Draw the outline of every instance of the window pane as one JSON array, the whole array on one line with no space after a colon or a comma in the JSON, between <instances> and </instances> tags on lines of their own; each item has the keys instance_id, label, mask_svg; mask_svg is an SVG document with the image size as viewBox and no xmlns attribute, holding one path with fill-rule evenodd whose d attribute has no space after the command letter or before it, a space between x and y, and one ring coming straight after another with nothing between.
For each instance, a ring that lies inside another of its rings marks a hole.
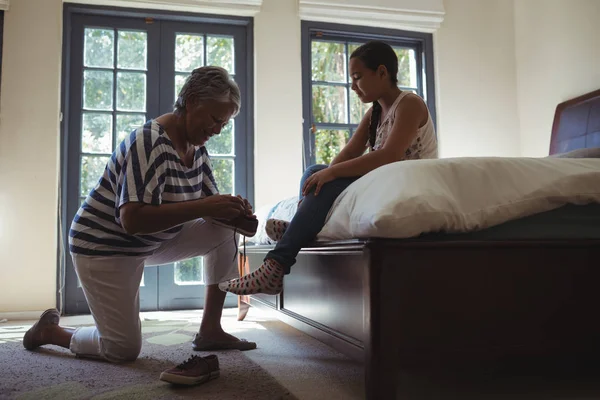
<instances>
[{"instance_id":1,"label":"window pane","mask_svg":"<svg viewBox=\"0 0 600 400\"><path fill-rule=\"evenodd\" d=\"M82 134L81 147L83 152L92 153L111 153L112 139L112 114L106 113L88 113L84 112L82 116Z\"/></svg>"},{"instance_id":2,"label":"window pane","mask_svg":"<svg viewBox=\"0 0 600 400\"><path fill-rule=\"evenodd\" d=\"M179 72L190 72L195 69L204 65L204 39L202 35L192 35L176 34L175 53L175 70Z\"/></svg>"},{"instance_id":3,"label":"window pane","mask_svg":"<svg viewBox=\"0 0 600 400\"><path fill-rule=\"evenodd\" d=\"M203 284L203 257L197 257L195 258L189 259L175 263L175 274L174 281L178 285Z\"/></svg>"},{"instance_id":4,"label":"window pane","mask_svg":"<svg viewBox=\"0 0 600 400\"><path fill-rule=\"evenodd\" d=\"M313 85L313 112L314 122L321 123L347 123L346 88L347 87L341 86Z\"/></svg>"},{"instance_id":5,"label":"window pane","mask_svg":"<svg viewBox=\"0 0 600 400\"><path fill-rule=\"evenodd\" d=\"M329 164L347 143L350 135L348 130L334 130L318 129L315 134L316 160L316 164Z\"/></svg>"},{"instance_id":6,"label":"window pane","mask_svg":"<svg viewBox=\"0 0 600 400\"><path fill-rule=\"evenodd\" d=\"M344 43L340 43L317 41L312 41L312 80L318 81L344 82L346 78L346 59Z\"/></svg>"},{"instance_id":7,"label":"window pane","mask_svg":"<svg viewBox=\"0 0 600 400\"><path fill-rule=\"evenodd\" d=\"M206 147L210 155L232 155L233 153L234 122L234 120L230 120L228 124L222 129L220 134L212 137L207 143Z\"/></svg>"},{"instance_id":8,"label":"window pane","mask_svg":"<svg viewBox=\"0 0 600 400\"><path fill-rule=\"evenodd\" d=\"M112 110L113 104L113 72L106 71L84 70L84 108L90 110Z\"/></svg>"},{"instance_id":9,"label":"window pane","mask_svg":"<svg viewBox=\"0 0 600 400\"><path fill-rule=\"evenodd\" d=\"M145 70L147 67L147 33L140 31L118 31L118 60L117 64L118 68L127 69L138 69Z\"/></svg>"},{"instance_id":10,"label":"window pane","mask_svg":"<svg viewBox=\"0 0 600 400\"><path fill-rule=\"evenodd\" d=\"M348 81L350 84L352 80L349 74L350 74L349 66L350 58L351 54L352 56L353 51L357 49L361 44L359 43L348 43L348 56L347 60L348 64Z\"/></svg>"},{"instance_id":11,"label":"window pane","mask_svg":"<svg viewBox=\"0 0 600 400\"><path fill-rule=\"evenodd\" d=\"M116 141L117 148L127 135L128 135L134 130L142 126L146 121L145 114L117 114L116 121L116 132L117 136Z\"/></svg>"},{"instance_id":12,"label":"window pane","mask_svg":"<svg viewBox=\"0 0 600 400\"><path fill-rule=\"evenodd\" d=\"M350 121L353 124L359 124L369 107L371 107L372 103L363 103L352 89L350 92L350 112L351 116Z\"/></svg>"},{"instance_id":13,"label":"window pane","mask_svg":"<svg viewBox=\"0 0 600 400\"><path fill-rule=\"evenodd\" d=\"M190 75L188 74L179 74L175 75L175 101L176 101L183 86L187 77Z\"/></svg>"},{"instance_id":14,"label":"window pane","mask_svg":"<svg viewBox=\"0 0 600 400\"><path fill-rule=\"evenodd\" d=\"M415 51L412 49L394 47L394 51L398 57L398 83L400 86L417 87L417 81L416 60Z\"/></svg>"},{"instance_id":15,"label":"window pane","mask_svg":"<svg viewBox=\"0 0 600 400\"><path fill-rule=\"evenodd\" d=\"M114 30L86 28L84 34L85 38L84 49L84 67L94 67L113 68L114 48Z\"/></svg>"},{"instance_id":16,"label":"window pane","mask_svg":"<svg viewBox=\"0 0 600 400\"><path fill-rule=\"evenodd\" d=\"M213 171L214 176L221 194L234 194L234 163L233 159L224 159L212 158L211 160Z\"/></svg>"},{"instance_id":17,"label":"window pane","mask_svg":"<svg viewBox=\"0 0 600 400\"><path fill-rule=\"evenodd\" d=\"M140 111L144 112L146 109L146 73L124 72L119 72L117 75L117 106L119 110L128 111Z\"/></svg>"},{"instance_id":18,"label":"window pane","mask_svg":"<svg viewBox=\"0 0 600 400\"><path fill-rule=\"evenodd\" d=\"M207 65L220 66L226 69L229 73L234 74L234 39L230 37L209 37L207 39Z\"/></svg>"},{"instance_id":19,"label":"window pane","mask_svg":"<svg viewBox=\"0 0 600 400\"><path fill-rule=\"evenodd\" d=\"M80 195L81 196L87 196L96 185L100 179L104 171L109 158L106 156L82 156L81 165Z\"/></svg>"}]
</instances>

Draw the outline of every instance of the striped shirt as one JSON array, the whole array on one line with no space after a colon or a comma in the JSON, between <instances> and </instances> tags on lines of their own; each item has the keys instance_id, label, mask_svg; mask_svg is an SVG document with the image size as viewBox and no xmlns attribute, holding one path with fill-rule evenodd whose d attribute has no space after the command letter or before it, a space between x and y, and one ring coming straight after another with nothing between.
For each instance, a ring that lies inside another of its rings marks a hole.
<instances>
[{"instance_id":1,"label":"striped shirt","mask_svg":"<svg viewBox=\"0 0 600 400\"><path fill-rule=\"evenodd\" d=\"M119 208L129 202L138 202L156 206L163 204L193 200L219 193L212 171L209 156L204 146L197 148L191 169L185 166L164 129L155 121L151 120L130 134L114 152L96 186L89 194L74 218L69 234L70 251L75 254L98 256L144 256L152 254L164 241L171 239L182 229L181 225L150 235L131 235L126 233L121 224Z\"/></svg>"}]
</instances>

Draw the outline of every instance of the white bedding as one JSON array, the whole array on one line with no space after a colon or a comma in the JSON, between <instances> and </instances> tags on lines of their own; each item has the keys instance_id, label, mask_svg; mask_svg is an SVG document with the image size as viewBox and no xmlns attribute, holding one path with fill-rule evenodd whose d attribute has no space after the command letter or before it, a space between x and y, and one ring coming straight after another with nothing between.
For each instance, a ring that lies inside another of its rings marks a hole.
<instances>
[{"instance_id":1,"label":"white bedding","mask_svg":"<svg viewBox=\"0 0 600 400\"><path fill-rule=\"evenodd\" d=\"M345 190L337 199L318 238L325 240L374 237L395 238L407 238L430 232L465 232L483 229L511 220L557 208L568 203L577 204L600 203L600 159L476 157L427 160L402 161L381 167L362 177Z\"/></svg>"}]
</instances>

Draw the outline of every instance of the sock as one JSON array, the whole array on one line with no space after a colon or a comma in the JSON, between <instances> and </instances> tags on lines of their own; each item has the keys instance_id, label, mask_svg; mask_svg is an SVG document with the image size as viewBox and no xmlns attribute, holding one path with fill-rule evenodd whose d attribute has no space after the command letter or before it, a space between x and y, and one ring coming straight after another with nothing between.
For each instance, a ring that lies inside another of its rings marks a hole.
<instances>
[{"instance_id":1,"label":"sock","mask_svg":"<svg viewBox=\"0 0 600 400\"><path fill-rule=\"evenodd\" d=\"M219 288L224 291L230 292L239 295L247 295L261 293L272 295L278 294L282 291L284 272L283 268L274 260L266 259L263 263L257 270L240 278L224 282L219 283Z\"/></svg>"},{"instance_id":2,"label":"sock","mask_svg":"<svg viewBox=\"0 0 600 400\"><path fill-rule=\"evenodd\" d=\"M266 232L268 237L276 242L280 241L283 235L289 226L289 222L283 220L277 219L271 219L273 218L267 220L265 227Z\"/></svg>"}]
</instances>

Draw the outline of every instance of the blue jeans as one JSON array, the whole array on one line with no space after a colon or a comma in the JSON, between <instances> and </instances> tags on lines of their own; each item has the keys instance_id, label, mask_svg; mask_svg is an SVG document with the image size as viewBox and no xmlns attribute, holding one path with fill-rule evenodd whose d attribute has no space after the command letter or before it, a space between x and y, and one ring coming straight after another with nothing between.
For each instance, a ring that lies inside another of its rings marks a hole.
<instances>
[{"instance_id":1,"label":"blue jeans","mask_svg":"<svg viewBox=\"0 0 600 400\"><path fill-rule=\"evenodd\" d=\"M336 198L351 184L359 178L357 177L336 179L323 185L318 195L314 195L314 186L306 196L302 196L302 188L307 178L319 171L328 167L327 165L313 165L306 170L301 180L299 197L302 201L288 227L281 239L276 245L276 247L266 255L265 259L272 259L278 262L284 269L286 274L290 274L290 268L296 261L296 256L303 247L311 243L322 229L325 223L326 218Z\"/></svg>"}]
</instances>

